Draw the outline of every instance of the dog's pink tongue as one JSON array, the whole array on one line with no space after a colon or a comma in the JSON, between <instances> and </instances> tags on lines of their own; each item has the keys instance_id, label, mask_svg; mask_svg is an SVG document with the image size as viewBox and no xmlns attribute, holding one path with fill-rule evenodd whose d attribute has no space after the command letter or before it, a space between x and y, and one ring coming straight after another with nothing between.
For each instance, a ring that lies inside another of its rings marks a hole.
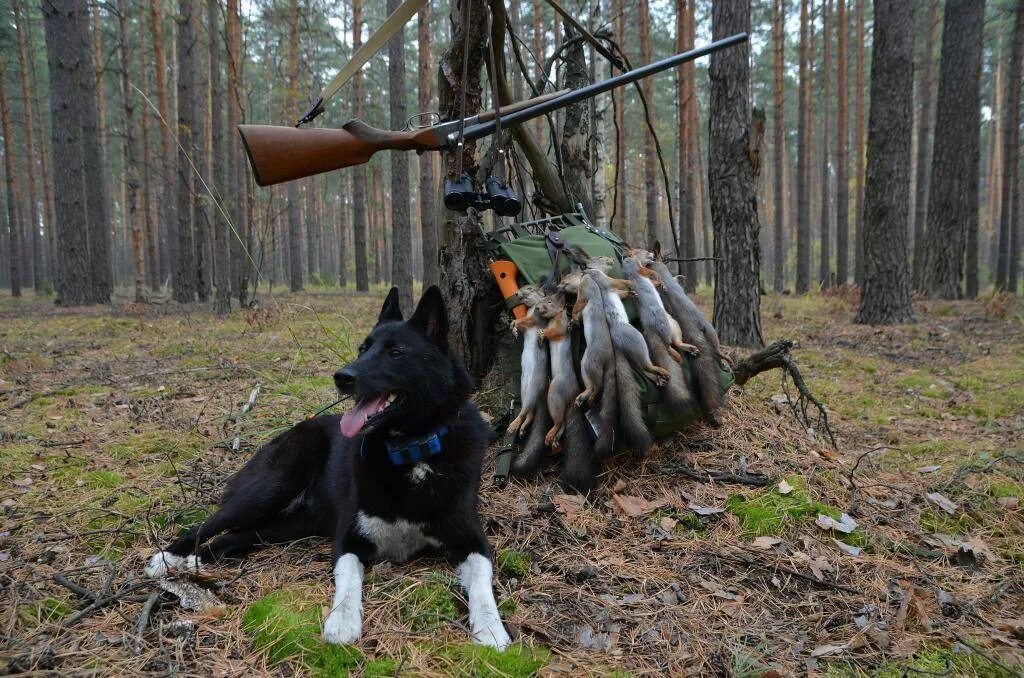
<instances>
[{"instance_id":1,"label":"dog's pink tongue","mask_svg":"<svg viewBox=\"0 0 1024 678\"><path fill-rule=\"evenodd\" d=\"M357 402L354 407L345 413L340 423L340 428L343 435L350 438L358 434L362 429L369 417L377 412L386 402L386 395L373 399L368 399Z\"/></svg>"}]
</instances>

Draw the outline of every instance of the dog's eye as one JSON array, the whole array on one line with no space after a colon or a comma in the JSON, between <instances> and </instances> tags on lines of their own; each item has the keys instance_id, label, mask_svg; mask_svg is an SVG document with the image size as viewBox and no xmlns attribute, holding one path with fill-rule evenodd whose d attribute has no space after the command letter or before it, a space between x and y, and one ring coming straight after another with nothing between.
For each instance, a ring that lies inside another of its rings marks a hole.
<instances>
[{"instance_id":1,"label":"dog's eye","mask_svg":"<svg viewBox=\"0 0 1024 678\"><path fill-rule=\"evenodd\" d=\"M367 350L369 345L365 343L362 343L358 348L358 354L362 354Z\"/></svg>"},{"instance_id":2,"label":"dog's eye","mask_svg":"<svg viewBox=\"0 0 1024 678\"><path fill-rule=\"evenodd\" d=\"M403 354L401 349L396 347L392 347L388 352L389 356L395 358L399 357Z\"/></svg>"}]
</instances>

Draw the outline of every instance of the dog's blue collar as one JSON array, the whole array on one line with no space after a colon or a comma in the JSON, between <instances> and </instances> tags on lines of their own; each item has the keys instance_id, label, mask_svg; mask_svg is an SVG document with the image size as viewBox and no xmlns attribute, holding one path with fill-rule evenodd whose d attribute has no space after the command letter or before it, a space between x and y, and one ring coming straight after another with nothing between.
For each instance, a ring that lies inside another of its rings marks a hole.
<instances>
[{"instance_id":1,"label":"dog's blue collar","mask_svg":"<svg viewBox=\"0 0 1024 678\"><path fill-rule=\"evenodd\" d=\"M425 436L413 438L398 438L386 439L384 443L388 456L392 464L396 466L406 465L425 460L442 452L441 438L448 433L448 426L442 426L435 431Z\"/></svg>"}]
</instances>

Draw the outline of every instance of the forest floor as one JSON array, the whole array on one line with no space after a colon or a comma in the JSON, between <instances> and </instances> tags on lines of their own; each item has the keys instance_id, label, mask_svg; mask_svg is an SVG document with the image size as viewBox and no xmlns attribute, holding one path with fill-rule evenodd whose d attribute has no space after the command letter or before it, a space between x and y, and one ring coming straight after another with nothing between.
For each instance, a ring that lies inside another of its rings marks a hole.
<instances>
[{"instance_id":1,"label":"forest floor","mask_svg":"<svg viewBox=\"0 0 1024 678\"><path fill-rule=\"evenodd\" d=\"M798 339L795 356L812 391L827 404L839 448L795 424L777 371L766 373L732 393L719 430L698 425L666 440L647 460L614 459L588 502L562 492L549 476L495 490L486 469L480 508L496 555L496 595L516 645L502 655L467 645L465 601L452 573L437 559L376 566L366 573L364 637L355 648L328 648L319 642L320 621L332 593L328 544L308 542L266 549L239 565L210 570L202 580L217 600L205 613L187 611L140 574L148 555L212 509L227 476L275 432L333 402L331 373L348 359L376 317L383 291L358 295L324 291L267 298L261 311L217 319L207 311L169 303L140 306L122 300L107 308L63 310L42 299L0 300L0 673L233 675L338 674L346 668L363 675L693 674L708 675L1011 675L1024 669L1024 449L1024 303L997 297L980 302L919 302L915 325L875 328L852 325L853 300L840 294L763 299L765 337ZM680 466L766 475L766 487L698 481L680 474ZM155 605L141 636L136 628L146 600ZM260 389L251 413L238 414L256 386Z\"/></svg>"}]
</instances>

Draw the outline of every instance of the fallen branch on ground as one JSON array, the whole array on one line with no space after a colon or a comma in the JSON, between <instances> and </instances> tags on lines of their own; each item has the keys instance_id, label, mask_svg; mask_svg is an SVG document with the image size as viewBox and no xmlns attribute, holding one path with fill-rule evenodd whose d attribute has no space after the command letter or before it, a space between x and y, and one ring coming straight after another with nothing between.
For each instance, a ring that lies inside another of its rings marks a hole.
<instances>
[{"instance_id":1,"label":"fallen branch on ground","mask_svg":"<svg viewBox=\"0 0 1024 678\"><path fill-rule=\"evenodd\" d=\"M777 368L783 371L782 386L792 413L797 420L806 428L817 428L825 432L833 448L837 447L835 436L829 425L827 411L822 403L811 394L800 372L792 358L790 351L795 344L790 340L783 339L775 342L764 349L755 353L738 363L733 370L736 386L742 386L753 377L763 372ZM789 395L787 384L787 376L791 378L799 393L795 402ZM812 422L808 413L809 406L813 406L818 412L816 421Z\"/></svg>"},{"instance_id":2,"label":"fallen branch on ground","mask_svg":"<svg viewBox=\"0 0 1024 678\"><path fill-rule=\"evenodd\" d=\"M773 484L774 480L770 477L759 474L737 473L711 469L699 469L683 465L673 465L659 468L658 472L663 475L681 475L699 482L719 482L746 485L756 487L763 487Z\"/></svg>"}]
</instances>

